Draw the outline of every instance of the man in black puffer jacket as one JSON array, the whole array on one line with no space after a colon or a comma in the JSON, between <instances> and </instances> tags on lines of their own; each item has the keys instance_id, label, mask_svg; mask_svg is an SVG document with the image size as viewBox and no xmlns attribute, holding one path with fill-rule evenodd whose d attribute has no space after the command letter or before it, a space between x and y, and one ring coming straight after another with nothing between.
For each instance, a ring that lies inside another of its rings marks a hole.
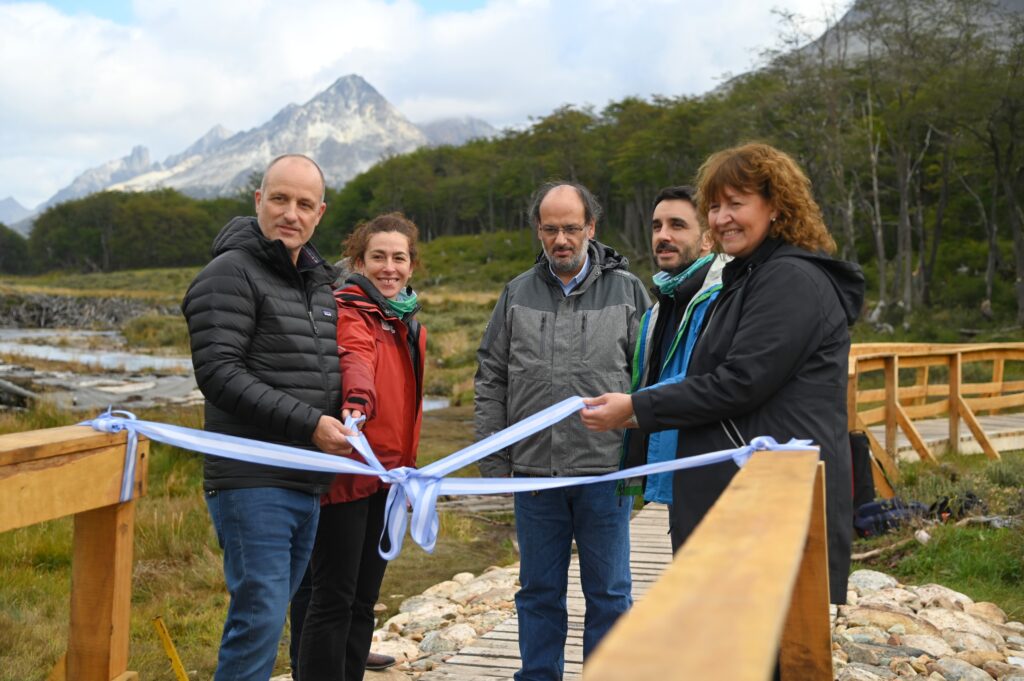
<instances>
[{"instance_id":1,"label":"man in black puffer jacket","mask_svg":"<svg viewBox=\"0 0 1024 681\"><path fill-rule=\"evenodd\" d=\"M255 198L257 217L235 218L223 228L214 243L214 259L195 277L181 305L188 323L196 380L205 397L205 430L340 454L351 451L344 436L350 433L335 416L340 413L340 372L337 352L335 304L329 287L334 272L308 242L325 209L323 175L316 163L303 155L285 155L270 162ZM216 680L267 680L271 675L289 601L307 567L319 515L319 495L329 487L332 475L249 463L207 455L204 466L204 489L210 514L224 554L225 580L231 597L219 653Z\"/></svg>"}]
</instances>

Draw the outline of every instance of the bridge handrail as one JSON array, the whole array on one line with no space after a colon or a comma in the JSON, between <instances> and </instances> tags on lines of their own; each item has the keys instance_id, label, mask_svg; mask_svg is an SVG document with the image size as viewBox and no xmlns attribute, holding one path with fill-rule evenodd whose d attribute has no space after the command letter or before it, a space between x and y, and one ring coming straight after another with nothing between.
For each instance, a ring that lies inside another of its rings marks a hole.
<instances>
[{"instance_id":1,"label":"bridge handrail","mask_svg":"<svg viewBox=\"0 0 1024 681\"><path fill-rule=\"evenodd\" d=\"M765 681L778 661L783 681L829 681L833 679L829 609L829 593L824 502L824 473L817 452L757 452L737 475L648 593L616 624L583 668L584 681L728 679L735 681Z\"/></svg>"},{"instance_id":2,"label":"bridge handrail","mask_svg":"<svg viewBox=\"0 0 1024 681\"><path fill-rule=\"evenodd\" d=\"M126 454L127 433L106 434L84 426L72 426L0 435L0 532L67 516L74 516L70 618L67 651L47 678L54 681L136 681L139 675L127 670L128 658L135 498L144 494L148 463L148 440L140 437L136 457L133 500L121 503L121 486Z\"/></svg>"},{"instance_id":3,"label":"bridge handrail","mask_svg":"<svg viewBox=\"0 0 1024 681\"><path fill-rule=\"evenodd\" d=\"M848 417L850 430L863 430L868 436L875 463L873 467L876 487L885 496L892 496L891 482L899 481L896 451L897 428L902 430L917 454L924 462L937 463L935 455L921 437L913 423L914 419L947 416L949 427L949 448L956 452L960 447L960 420L966 424L986 455L992 459L999 459L1000 455L978 422L977 413L984 411L994 414L1003 409L1024 407L1024 381L1005 381L1006 362L1024 362L1024 342L975 344L901 343L870 343L852 345L849 358ZM964 381L963 365L991 362L990 380ZM881 371L883 376L883 387L860 389L862 375ZM929 381L931 367L946 367L948 377L945 383ZM900 369L916 371L913 385L899 385ZM869 426L885 423L884 443L879 441L870 433Z\"/></svg>"}]
</instances>

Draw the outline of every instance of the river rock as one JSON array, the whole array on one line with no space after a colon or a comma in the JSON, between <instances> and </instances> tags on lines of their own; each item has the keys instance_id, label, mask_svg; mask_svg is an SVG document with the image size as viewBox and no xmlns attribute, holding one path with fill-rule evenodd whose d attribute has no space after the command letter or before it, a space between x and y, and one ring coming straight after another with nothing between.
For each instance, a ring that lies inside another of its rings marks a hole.
<instances>
[{"instance_id":1,"label":"river rock","mask_svg":"<svg viewBox=\"0 0 1024 681\"><path fill-rule=\"evenodd\" d=\"M975 634L997 645L1003 645L1006 641L994 628L987 623L964 612L942 608L929 607L922 610L918 613L918 617L930 623L942 631L951 630Z\"/></svg>"},{"instance_id":2,"label":"river rock","mask_svg":"<svg viewBox=\"0 0 1024 681\"><path fill-rule=\"evenodd\" d=\"M931 671L939 672L948 681L992 681L992 677L986 672L960 659L945 657L931 663L929 667Z\"/></svg>"},{"instance_id":3,"label":"river rock","mask_svg":"<svg viewBox=\"0 0 1024 681\"><path fill-rule=\"evenodd\" d=\"M982 668L986 662L1005 662L1005 656L1001 653L997 651L968 650L957 653L955 657L967 662L976 667Z\"/></svg>"},{"instance_id":4,"label":"river rock","mask_svg":"<svg viewBox=\"0 0 1024 681\"><path fill-rule=\"evenodd\" d=\"M421 651L429 653L452 652L456 651L471 641L477 638L477 634L474 628L467 624L461 623L442 629L431 631L424 637L419 647Z\"/></svg>"},{"instance_id":5,"label":"river rock","mask_svg":"<svg viewBox=\"0 0 1024 681\"><path fill-rule=\"evenodd\" d=\"M991 623L1002 625L1006 623L1007 617L1004 611L995 604L988 602L977 602L965 606L964 611L968 614Z\"/></svg>"},{"instance_id":6,"label":"river rock","mask_svg":"<svg viewBox=\"0 0 1024 681\"><path fill-rule=\"evenodd\" d=\"M1024 679L1024 668L1009 664L1005 662L995 661L989 661L982 664L982 669L990 674L994 678L1002 680L1006 677L1019 676Z\"/></svg>"},{"instance_id":7,"label":"river rock","mask_svg":"<svg viewBox=\"0 0 1024 681\"><path fill-rule=\"evenodd\" d=\"M854 608L847 609L846 614L847 625L856 626L874 626L888 631L893 625L902 625L907 634L919 634L935 636L940 636L940 631L934 625L913 615L876 608L859 606Z\"/></svg>"},{"instance_id":8,"label":"river rock","mask_svg":"<svg viewBox=\"0 0 1024 681\"><path fill-rule=\"evenodd\" d=\"M447 598L436 596L420 595L405 599L399 606L399 612L407 612L411 613L424 612L429 612L453 607Z\"/></svg>"},{"instance_id":9,"label":"river rock","mask_svg":"<svg viewBox=\"0 0 1024 681\"><path fill-rule=\"evenodd\" d=\"M841 669L835 681L881 681L887 678L893 678L893 676L886 677L867 669L851 665Z\"/></svg>"},{"instance_id":10,"label":"river rock","mask_svg":"<svg viewBox=\"0 0 1024 681\"><path fill-rule=\"evenodd\" d=\"M859 595L863 596L866 592L877 591L888 588L893 588L898 587L898 583L896 579L883 573L872 570L862 569L854 572L850 575L848 584L850 588L856 590Z\"/></svg>"},{"instance_id":11,"label":"river rock","mask_svg":"<svg viewBox=\"0 0 1024 681\"><path fill-rule=\"evenodd\" d=\"M419 646L415 643L405 638L397 637L392 639L382 640L374 640L372 647L373 652L385 655L393 656L397 661L402 662L416 659L420 654Z\"/></svg>"},{"instance_id":12,"label":"river rock","mask_svg":"<svg viewBox=\"0 0 1024 681\"><path fill-rule=\"evenodd\" d=\"M512 603L519 588L515 586L497 586L485 592L473 597L470 602L473 604L487 604L491 605L504 602Z\"/></svg>"},{"instance_id":13,"label":"river rock","mask_svg":"<svg viewBox=\"0 0 1024 681\"><path fill-rule=\"evenodd\" d=\"M431 596L447 598L460 589L463 585L455 580L448 580L430 587L422 593L425 596Z\"/></svg>"},{"instance_id":14,"label":"river rock","mask_svg":"<svg viewBox=\"0 0 1024 681\"><path fill-rule=\"evenodd\" d=\"M461 585L464 585L473 580L476 577L471 573L467 572L463 572L457 574L453 576L451 581L456 582Z\"/></svg>"},{"instance_id":15,"label":"river rock","mask_svg":"<svg viewBox=\"0 0 1024 681\"><path fill-rule=\"evenodd\" d=\"M862 643L885 644L888 640L889 636L885 631L877 627L871 626L859 626L847 628L842 635L849 640L858 643Z\"/></svg>"},{"instance_id":16,"label":"river rock","mask_svg":"<svg viewBox=\"0 0 1024 681\"><path fill-rule=\"evenodd\" d=\"M943 657L947 656L951 657L955 655L955 651L944 639L939 636L917 635L909 634L901 637L902 641L904 645L922 650L933 658Z\"/></svg>"},{"instance_id":17,"label":"river rock","mask_svg":"<svg viewBox=\"0 0 1024 681\"><path fill-rule=\"evenodd\" d=\"M948 643L957 651L973 650L996 651L997 649L996 645L982 637L971 633L952 630L946 630L942 632L942 638Z\"/></svg>"},{"instance_id":18,"label":"river rock","mask_svg":"<svg viewBox=\"0 0 1024 681\"><path fill-rule=\"evenodd\" d=\"M942 607L949 607L950 603L954 604L954 609L964 609L968 604L973 604L973 600L961 593L937 584L930 584L912 588L925 608L937 603Z\"/></svg>"}]
</instances>

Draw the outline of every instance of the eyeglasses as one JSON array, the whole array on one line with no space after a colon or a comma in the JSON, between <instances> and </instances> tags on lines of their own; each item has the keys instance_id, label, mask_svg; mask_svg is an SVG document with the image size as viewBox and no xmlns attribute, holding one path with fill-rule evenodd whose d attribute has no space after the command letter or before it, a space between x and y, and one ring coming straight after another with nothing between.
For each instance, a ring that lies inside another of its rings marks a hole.
<instances>
[{"instance_id":1,"label":"eyeglasses","mask_svg":"<svg viewBox=\"0 0 1024 681\"><path fill-rule=\"evenodd\" d=\"M538 228L543 236L550 238L558 237L556 236L560 233L564 233L567 237L574 237L582 234L585 228L579 225L568 225L558 227L549 225L545 225Z\"/></svg>"}]
</instances>

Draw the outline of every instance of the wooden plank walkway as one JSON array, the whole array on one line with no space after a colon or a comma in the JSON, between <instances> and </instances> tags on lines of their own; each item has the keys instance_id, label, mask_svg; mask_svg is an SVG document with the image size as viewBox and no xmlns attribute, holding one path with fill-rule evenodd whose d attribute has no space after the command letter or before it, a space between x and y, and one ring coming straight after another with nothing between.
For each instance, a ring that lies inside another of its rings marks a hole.
<instances>
[{"instance_id":1,"label":"wooden plank walkway","mask_svg":"<svg viewBox=\"0 0 1024 681\"><path fill-rule=\"evenodd\" d=\"M1024 414L1001 414L993 416L979 416L978 420L994 446L999 451L1024 450ZM949 447L948 420L944 418L914 421L914 425L933 454L940 456ZM920 459L901 429L897 428L896 446L898 459L908 461L916 461ZM977 454L983 452L965 423L960 421L960 452L968 454ZM870 426L871 433L884 445L885 439L885 425Z\"/></svg>"},{"instance_id":2,"label":"wooden plank walkway","mask_svg":"<svg viewBox=\"0 0 1024 681\"><path fill-rule=\"evenodd\" d=\"M517 617L513 614L510 618L448 659L445 664L421 676L419 681L505 681L511 679L520 666ZM660 504L649 504L635 515L630 523L631 563L634 601L639 601L672 560L671 543L668 533L667 507ZM573 554L569 572L570 578L568 596L569 630L565 654L565 681L580 680L582 669L582 643L584 600L580 585L578 558Z\"/></svg>"}]
</instances>

